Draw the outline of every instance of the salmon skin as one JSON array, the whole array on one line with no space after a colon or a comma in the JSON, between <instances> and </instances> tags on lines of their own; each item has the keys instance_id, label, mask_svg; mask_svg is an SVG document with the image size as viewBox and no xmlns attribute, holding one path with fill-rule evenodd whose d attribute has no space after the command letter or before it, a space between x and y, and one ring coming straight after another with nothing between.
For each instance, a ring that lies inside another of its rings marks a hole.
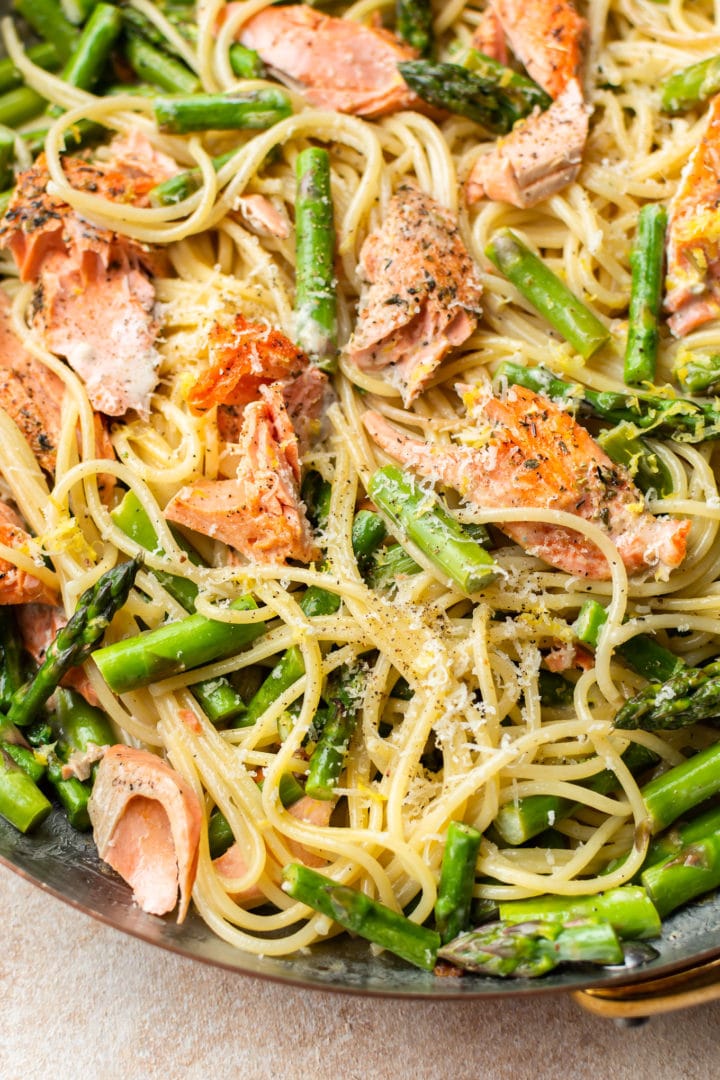
<instances>
[{"instance_id":1,"label":"salmon skin","mask_svg":"<svg viewBox=\"0 0 720 1080\"><path fill-rule=\"evenodd\" d=\"M397 69L398 63L415 58L416 51L402 43L386 30L323 14L306 5L293 5L282 7L268 7L251 18L240 28L239 39L243 45L256 51L266 64L299 83L309 103L316 107L373 118L402 109L415 107L419 100L406 84ZM228 4L227 12L232 11L234 4Z\"/></svg>"},{"instance_id":2,"label":"salmon skin","mask_svg":"<svg viewBox=\"0 0 720 1080\"><path fill-rule=\"evenodd\" d=\"M50 351L65 358L84 382L93 408L112 416L124 415L130 408L148 416L150 396L156 384L159 355L153 346L158 327L155 312L155 293L150 277L165 265L158 253L122 235L90 223L48 189L50 177L43 154L31 168L22 173L0 228L0 247L10 248L23 281L36 284L32 310L33 331ZM101 195L111 201L143 203L156 175L139 170L137 143L129 165L121 153L119 160L128 171L103 163L65 156L62 166L72 188ZM167 168L158 166L160 177L166 176Z\"/></svg>"},{"instance_id":3,"label":"salmon skin","mask_svg":"<svg viewBox=\"0 0 720 1080\"><path fill-rule=\"evenodd\" d=\"M498 37L504 37L531 77L550 94L554 102L544 114L536 112L522 121L488 154L478 158L466 182L465 191L467 202L471 205L483 197L524 208L536 205L573 182L579 172L588 131L590 109L585 105L580 75L588 33L588 24L567 0L544 0L531 4L510 0L492 0L480 33L487 35L495 57L499 59L502 50Z\"/></svg>"},{"instance_id":4,"label":"salmon skin","mask_svg":"<svg viewBox=\"0 0 720 1080\"><path fill-rule=\"evenodd\" d=\"M380 229L370 234L361 248L359 270L363 283L355 331L347 347L347 358L363 371L382 372L389 382L398 389L406 405L418 397L449 350L459 346L474 332L479 314L482 289L478 271L462 240L455 217L429 195L411 186L402 186L390 202Z\"/></svg>"},{"instance_id":5,"label":"salmon skin","mask_svg":"<svg viewBox=\"0 0 720 1080\"><path fill-rule=\"evenodd\" d=\"M479 389L465 388L464 399L470 424L462 445L432 446L403 434L376 412L365 413L364 424L380 448L417 474L456 489L470 503L484 509L528 507L564 511L597 525L617 547L618 555L630 573L652 574L663 580L684 560L690 521L655 517L645 510L642 496L625 469L612 462L581 425L549 399L518 386L511 386L504 400ZM528 552L569 574L604 581L612 575L609 562L596 545L574 530L551 523L498 523L498 527Z\"/></svg>"},{"instance_id":6,"label":"salmon skin","mask_svg":"<svg viewBox=\"0 0 720 1080\"><path fill-rule=\"evenodd\" d=\"M711 100L707 130L683 169L677 190L669 204L667 234L667 268L665 308L671 314L668 324L675 337L681 337L720 314L720 233L717 222L717 207L720 200L720 94Z\"/></svg>"}]
</instances>

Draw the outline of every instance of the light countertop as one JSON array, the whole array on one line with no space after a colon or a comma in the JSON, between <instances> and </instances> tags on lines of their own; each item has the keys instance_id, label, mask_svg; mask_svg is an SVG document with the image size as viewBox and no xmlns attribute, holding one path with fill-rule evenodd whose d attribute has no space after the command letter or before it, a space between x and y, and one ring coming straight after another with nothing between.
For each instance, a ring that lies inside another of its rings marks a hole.
<instances>
[{"instance_id":1,"label":"light countertop","mask_svg":"<svg viewBox=\"0 0 720 1080\"><path fill-rule=\"evenodd\" d=\"M709 1080L718 1075L719 1003L655 1019L641 1028L623 1029L583 1011L566 995L510 1002L503 1000L436 1002L361 998L341 994L289 989L180 958L104 926L34 887L0 866L0 909L2 913L0 1065L0 1080L194 1080L370 1080L506 1078L532 1080L610 1077L614 1080Z\"/></svg>"}]
</instances>

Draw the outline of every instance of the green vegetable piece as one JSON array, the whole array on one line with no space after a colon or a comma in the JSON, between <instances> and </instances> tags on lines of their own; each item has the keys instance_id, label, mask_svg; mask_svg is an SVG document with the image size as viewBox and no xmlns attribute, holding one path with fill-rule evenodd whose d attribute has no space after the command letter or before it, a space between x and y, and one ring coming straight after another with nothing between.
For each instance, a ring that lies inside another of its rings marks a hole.
<instances>
[{"instance_id":1,"label":"green vegetable piece","mask_svg":"<svg viewBox=\"0 0 720 1080\"><path fill-rule=\"evenodd\" d=\"M233 724L234 728L254 725L258 719L279 697L305 674L304 663L301 650L297 646L293 646L285 652L259 688L248 704L246 713Z\"/></svg>"},{"instance_id":2,"label":"green vegetable piece","mask_svg":"<svg viewBox=\"0 0 720 1080\"><path fill-rule=\"evenodd\" d=\"M27 56L33 63L45 70L55 71L60 65L60 57L54 44L48 40L32 46L26 50ZM11 59L6 57L0 60L0 94L21 86L24 80L20 71L16 68Z\"/></svg>"},{"instance_id":3,"label":"green vegetable piece","mask_svg":"<svg viewBox=\"0 0 720 1080\"><path fill-rule=\"evenodd\" d=\"M344 767L348 747L355 729L364 690L364 674L359 670L346 667L331 681L327 691L329 713L322 729L322 733L310 758L305 789L306 794L316 799L330 801L335 797L335 790Z\"/></svg>"},{"instance_id":4,"label":"green vegetable piece","mask_svg":"<svg viewBox=\"0 0 720 1080\"><path fill-rule=\"evenodd\" d=\"M27 86L20 86L1 95L0 96L0 124L15 129L38 116L46 110L47 102L43 97Z\"/></svg>"},{"instance_id":5,"label":"green vegetable piece","mask_svg":"<svg viewBox=\"0 0 720 1080\"><path fill-rule=\"evenodd\" d=\"M334 211L330 182L330 160L327 150L311 146L299 153L296 165L296 263L295 336L297 344L323 370L334 371L337 364L337 299L334 267L335 245Z\"/></svg>"},{"instance_id":6,"label":"green vegetable piece","mask_svg":"<svg viewBox=\"0 0 720 1080\"><path fill-rule=\"evenodd\" d=\"M594 313L572 293L556 274L509 229L502 229L494 234L485 250L485 254L493 263L515 286L521 294L583 358L588 359L608 342L610 335L609 331Z\"/></svg>"},{"instance_id":7,"label":"green vegetable piece","mask_svg":"<svg viewBox=\"0 0 720 1080\"><path fill-rule=\"evenodd\" d=\"M716 743L697 753L648 782L641 789L650 822L652 835L662 831L688 811L720 792L720 743Z\"/></svg>"},{"instance_id":8,"label":"green vegetable piece","mask_svg":"<svg viewBox=\"0 0 720 1080\"><path fill-rule=\"evenodd\" d=\"M257 52L235 41L229 48L229 62L234 75L241 79L257 79L264 78L266 74L265 65Z\"/></svg>"},{"instance_id":9,"label":"green vegetable piece","mask_svg":"<svg viewBox=\"0 0 720 1080\"><path fill-rule=\"evenodd\" d=\"M13 9L22 16L39 37L53 44L61 61L66 61L74 49L78 39L77 30L65 17L57 0L13 0Z\"/></svg>"},{"instance_id":10,"label":"green vegetable piece","mask_svg":"<svg viewBox=\"0 0 720 1080\"><path fill-rule=\"evenodd\" d=\"M197 131L220 130L265 130L293 114L289 97L284 91L274 88L263 88L246 92L232 92L225 95L197 94L191 96L157 97L154 102L154 116L161 132L172 134L186 134Z\"/></svg>"},{"instance_id":11,"label":"green vegetable piece","mask_svg":"<svg viewBox=\"0 0 720 1080\"><path fill-rule=\"evenodd\" d=\"M457 821L450 821L447 832L435 909L435 922L443 945L454 939L468 927L469 923L476 864L482 835L471 826Z\"/></svg>"},{"instance_id":12,"label":"green vegetable piece","mask_svg":"<svg viewBox=\"0 0 720 1080\"><path fill-rule=\"evenodd\" d=\"M658 497L664 498L672 495L674 491L672 477L662 460L652 451L647 442L638 436L634 425L624 422L601 432L596 440L612 461L626 468L633 480L643 493L654 491Z\"/></svg>"},{"instance_id":13,"label":"green vegetable piece","mask_svg":"<svg viewBox=\"0 0 720 1080\"><path fill-rule=\"evenodd\" d=\"M202 174L198 167L175 175L152 188L149 194L150 201L153 206L174 205L189 197L202 186ZM237 151L232 151L212 158L212 167L217 172L230 160L234 157Z\"/></svg>"},{"instance_id":14,"label":"green vegetable piece","mask_svg":"<svg viewBox=\"0 0 720 1080\"><path fill-rule=\"evenodd\" d=\"M433 42L433 8L430 0L396 0L395 9L395 29L398 37L416 50L419 56L426 57L431 54Z\"/></svg>"},{"instance_id":15,"label":"green vegetable piece","mask_svg":"<svg viewBox=\"0 0 720 1080\"><path fill-rule=\"evenodd\" d=\"M291 864L283 869L283 889L293 898L334 920L344 928L386 949L422 969L430 971L434 968L440 941L438 933L415 923L362 893L337 883L331 879L301 864Z\"/></svg>"},{"instance_id":16,"label":"green vegetable piece","mask_svg":"<svg viewBox=\"0 0 720 1080\"><path fill-rule=\"evenodd\" d=\"M716 394L720 389L720 354L707 355L697 354L684 350L678 354L673 366L673 375L684 392L692 395L709 393Z\"/></svg>"},{"instance_id":17,"label":"green vegetable piece","mask_svg":"<svg viewBox=\"0 0 720 1080\"><path fill-rule=\"evenodd\" d=\"M500 920L512 924L541 921L552 921L566 924L577 919L599 919L609 921L620 938L639 940L658 937L661 932L661 924L657 911L643 887L627 885L598 894L566 897L560 896L543 896L499 903Z\"/></svg>"},{"instance_id":18,"label":"green vegetable piece","mask_svg":"<svg viewBox=\"0 0 720 1080\"><path fill-rule=\"evenodd\" d=\"M662 919L677 908L700 896L720 886L720 832L716 831L683 846L666 860L644 869L641 880Z\"/></svg>"},{"instance_id":19,"label":"green vegetable piece","mask_svg":"<svg viewBox=\"0 0 720 1080\"><path fill-rule=\"evenodd\" d=\"M677 114L698 107L720 90L720 56L713 56L689 66L673 74L660 85L661 107L666 113Z\"/></svg>"},{"instance_id":20,"label":"green vegetable piece","mask_svg":"<svg viewBox=\"0 0 720 1080\"><path fill-rule=\"evenodd\" d=\"M0 712L6 712L10 707L13 696L23 684L23 676L21 654L21 642L12 607L3 604L0 608Z\"/></svg>"},{"instance_id":21,"label":"green vegetable piece","mask_svg":"<svg viewBox=\"0 0 720 1080\"><path fill-rule=\"evenodd\" d=\"M391 544L378 550L375 554L367 571L367 583L374 590L383 591L396 587L399 579L419 573L422 569L400 544Z\"/></svg>"},{"instance_id":22,"label":"green vegetable piece","mask_svg":"<svg viewBox=\"0 0 720 1080\"><path fill-rule=\"evenodd\" d=\"M48 756L47 777L64 809L70 823L77 831L86 831L90 829L90 820L88 812L88 804L90 796L90 787L74 776L64 779L62 775L62 762L55 752L50 752Z\"/></svg>"},{"instance_id":23,"label":"green vegetable piece","mask_svg":"<svg viewBox=\"0 0 720 1080\"><path fill-rule=\"evenodd\" d=\"M651 683L625 702L615 717L614 726L619 729L670 730L687 726L718 715L720 711L720 661L716 661L703 668L683 668L663 683Z\"/></svg>"},{"instance_id":24,"label":"green vegetable piece","mask_svg":"<svg viewBox=\"0 0 720 1080\"><path fill-rule=\"evenodd\" d=\"M122 30L122 18L119 8L107 3L98 3L83 30L62 72L62 78L71 85L86 90L92 89L104 71L111 51Z\"/></svg>"},{"instance_id":25,"label":"green vegetable piece","mask_svg":"<svg viewBox=\"0 0 720 1080\"><path fill-rule=\"evenodd\" d=\"M20 726L29 724L56 689L60 681L70 668L84 662L97 646L116 613L125 603L142 562L138 558L118 565L102 575L97 582L80 596L74 612L65 626L59 630L54 640L47 648L44 661L31 681L14 693L8 716L9 721Z\"/></svg>"},{"instance_id":26,"label":"green vegetable piece","mask_svg":"<svg viewBox=\"0 0 720 1080\"><path fill-rule=\"evenodd\" d=\"M449 513L438 497L424 492L412 476L396 467L388 465L376 471L371 478L368 487L368 494L390 522L400 541L410 540L446 575L466 594L476 593L495 579L497 566L494 559L464 531L462 527Z\"/></svg>"},{"instance_id":27,"label":"green vegetable piece","mask_svg":"<svg viewBox=\"0 0 720 1080\"><path fill-rule=\"evenodd\" d=\"M659 323L663 286L663 274L667 212L664 206L656 204L647 204L640 209L636 238L630 257L632 275L627 340L624 364L624 380L629 385L652 382L655 376L659 339Z\"/></svg>"},{"instance_id":28,"label":"green vegetable piece","mask_svg":"<svg viewBox=\"0 0 720 1080\"><path fill-rule=\"evenodd\" d=\"M48 815L53 807L34 782L21 767L17 765L4 748L0 745L0 814L22 833L34 830Z\"/></svg>"},{"instance_id":29,"label":"green vegetable piece","mask_svg":"<svg viewBox=\"0 0 720 1080\"><path fill-rule=\"evenodd\" d=\"M355 516L352 528L352 547L360 569L364 571L368 566L374 554L383 542L387 534L387 529L384 522L380 516L372 511L366 510L360 510Z\"/></svg>"},{"instance_id":30,"label":"green vegetable piece","mask_svg":"<svg viewBox=\"0 0 720 1080\"><path fill-rule=\"evenodd\" d=\"M536 978L564 963L619 964L623 962L623 949L615 931L608 921L588 919L578 919L564 926L560 923L539 920L510 925L497 922L463 934L442 947L438 952L439 957L472 972L505 978L510 977Z\"/></svg>"},{"instance_id":31,"label":"green vegetable piece","mask_svg":"<svg viewBox=\"0 0 720 1080\"><path fill-rule=\"evenodd\" d=\"M45 777L46 766L32 749L6 741L1 741L0 747L36 784Z\"/></svg>"},{"instance_id":32,"label":"green vegetable piece","mask_svg":"<svg viewBox=\"0 0 720 1080\"><path fill-rule=\"evenodd\" d=\"M169 93L192 94L199 90L201 86L200 79L182 62L157 48L142 36L130 34L127 40L125 54L130 65L138 78Z\"/></svg>"}]
</instances>

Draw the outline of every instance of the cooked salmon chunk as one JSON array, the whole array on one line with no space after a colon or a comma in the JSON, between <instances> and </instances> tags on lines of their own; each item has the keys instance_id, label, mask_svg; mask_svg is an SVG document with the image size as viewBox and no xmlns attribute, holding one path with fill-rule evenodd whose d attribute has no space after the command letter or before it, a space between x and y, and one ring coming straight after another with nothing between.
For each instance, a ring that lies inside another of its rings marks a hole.
<instances>
[{"instance_id":1,"label":"cooked salmon chunk","mask_svg":"<svg viewBox=\"0 0 720 1080\"><path fill-rule=\"evenodd\" d=\"M383 29L323 14L306 5L265 8L242 26L239 36L241 43L257 52L265 63L299 83L309 103L319 108L368 117L375 117L414 106L418 99L408 87L397 69L398 63L415 57L415 51Z\"/></svg>"},{"instance_id":2,"label":"cooked salmon chunk","mask_svg":"<svg viewBox=\"0 0 720 1080\"><path fill-rule=\"evenodd\" d=\"M419 475L456 489L468 502L484 509L532 507L569 513L597 525L615 545L620 558L630 573L653 573L662 580L684 560L690 521L656 517L645 511L643 497L632 482L627 471L610 460L581 425L549 399L518 386L512 386L503 400L478 389L467 389L464 396L469 421L468 438L464 445L432 446L403 434L376 412L365 413L365 425L375 441L385 452ZM611 571L608 561L597 546L575 530L552 524L499 522L498 527L526 551L571 574L597 580L609 579Z\"/></svg>"},{"instance_id":3,"label":"cooked salmon chunk","mask_svg":"<svg viewBox=\"0 0 720 1080\"><path fill-rule=\"evenodd\" d=\"M27 351L12 328L11 305L6 293L0 289L0 405L14 421L22 433L41 467L53 477L55 472L57 447L61 429L61 417L60 410L64 394L64 386L61 380L44 365Z\"/></svg>"},{"instance_id":4,"label":"cooked salmon chunk","mask_svg":"<svg viewBox=\"0 0 720 1080\"><path fill-rule=\"evenodd\" d=\"M572 80L548 109L519 123L507 137L500 139L492 151L477 160L467 180L465 191L467 201L470 205L484 197L523 208L531 207L572 183L579 172L588 131L589 111L584 102L578 80Z\"/></svg>"},{"instance_id":5,"label":"cooked salmon chunk","mask_svg":"<svg viewBox=\"0 0 720 1080\"><path fill-rule=\"evenodd\" d=\"M159 355L153 346L158 327L155 311L155 292L150 278L160 265L159 257L146 247L122 235L89 223L48 189L50 177L43 154L20 178L0 228L0 246L10 248L23 281L36 284L33 306L33 330L48 349L65 359L84 381L93 407L110 415L123 415L130 408L148 416L150 395L156 384ZM73 188L101 195L112 201L142 201L148 189L149 174L138 177L137 165L127 174L103 164L65 156L63 168Z\"/></svg>"},{"instance_id":6,"label":"cooked salmon chunk","mask_svg":"<svg viewBox=\"0 0 720 1080\"><path fill-rule=\"evenodd\" d=\"M502 26L492 6L487 6L483 12L480 20L471 38L471 47L505 65L508 63L508 53L506 39Z\"/></svg>"},{"instance_id":7,"label":"cooked salmon chunk","mask_svg":"<svg viewBox=\"0 0 720 1080\"><path fill-rule=\"evenodd\" d=\"M529 75L555 99L549 109L542 113L536 112L522 121L486 155L477 160L466 182L466 199L470 205L484 197L524 208L533 206L561 190L575 179L580 168L588 130L590 109L585 105L579 76L588 32L587 23L566 0L544 0L530 5L514 0L492 0L488 12L502 32L516 56L525 66ZM499 55L496 43L493 55Z\"/></svg>"},{"instance_id":8,"label":"cooked salmon chunk","mask_svg":"<svg viewBox=\"0 0 720 1080\"><path fill-rule=\"evenodd\" d=\"M706 322L720 316L720 236L717 223L720 198L720 94L711 100L707 129L683 169L677 190L669 205L667 237L667 268L665 308L671 315L668 324L673 334L679 338Z\"/></svg>"},{"instance_id":9,"label":"cooked salmon chunk","mask_svg":"<svg viewBox=\"0 0 720 1080\"><path fill-rule=\"evenodd\" d=\"M454 216L428 194L404 185L392 199L381 227L367 238L360 253L359 271L363 281L356 328L347 348L348 359L363 371L380 372L398 390L407 405L422 391L449 350L460 345L474 332L480 311L481 285L477 269L463 242Z\"/></svg>"},{"instance_id":10,"label":"cooked salmon chunk","mask_svg":"<svg viewBox=\"0 0 720 1080\"><path fill-rule=\"evenodd\" d=\"M53 590L40 580L4 558L0 558L0 605L26 605L36 603L54 603L57 598ZM9 548L23 548L31 539L30 534L26 532L19 517L11 507L0 500L0 543Z\"/></svg>"},{"instance_id":11,"label":"cooked salmon chunk","mask_svg":"<svg viewBox=\"0 0 720 1080\"><path fill-rule=\"evenodd\" d=\"M285 563L289 558L306 563L318 558L319 552L313 540L299 493L300 467L298 442L284 402L282 384L276 383L259 387L260 400L246 404L237 449L237 475L231 480L202 480L181 489L165 508L166 519L224 542L250 559L259 562Z\"/></svg>"},{"instance_id":12,"label":"cooked salmon chunk","mask_svg":"<svg viewBox=\"0 0 720 1080\"><path fill-rule=\"evenodd\" d=\"M132 888L135 901L146 912L161 916L173 910L179 901L177 921L182 923L186 914L196 873L202 813L200 803L194 791L180 775L152 753L123 745L116 745L108 749L100 762L88 808L99 856L117 871Z\"/></svg>"}]
</instances>

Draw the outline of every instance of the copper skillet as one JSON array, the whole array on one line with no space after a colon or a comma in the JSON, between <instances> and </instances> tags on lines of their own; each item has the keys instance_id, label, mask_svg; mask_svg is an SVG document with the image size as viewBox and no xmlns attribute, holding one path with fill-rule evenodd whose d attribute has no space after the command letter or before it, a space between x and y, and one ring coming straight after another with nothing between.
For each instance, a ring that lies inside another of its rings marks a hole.
<instances>
[{"instance_id":1,"label":"copper skillet","mask_svg":"<svg viewBox=\"0 0 720 1080\"><path fill-rule=\"evenodd\" d=\"M182 925L144 913L132 904L130 890L112 870L98 860L91 837L74 831L60 812L56 810L33 836L24 836L0 818L0 862L31 882L83 912L123 932L186 957L237 972L308 989L328 989L365 995L435 999L514 997L571 991L579 1004L598 1014L629 1022L661 1012L683 1008L720 997L720 893L675 913L665 924L661 940L653 943L658 955L639 968L562 970L536 980L502 981L483 977L439 978L413 968L387 954L373 957L365 942L338 938L292 958L278 959L244 954L216 937L193 912Z\"/></svg>"}]
</instances>

